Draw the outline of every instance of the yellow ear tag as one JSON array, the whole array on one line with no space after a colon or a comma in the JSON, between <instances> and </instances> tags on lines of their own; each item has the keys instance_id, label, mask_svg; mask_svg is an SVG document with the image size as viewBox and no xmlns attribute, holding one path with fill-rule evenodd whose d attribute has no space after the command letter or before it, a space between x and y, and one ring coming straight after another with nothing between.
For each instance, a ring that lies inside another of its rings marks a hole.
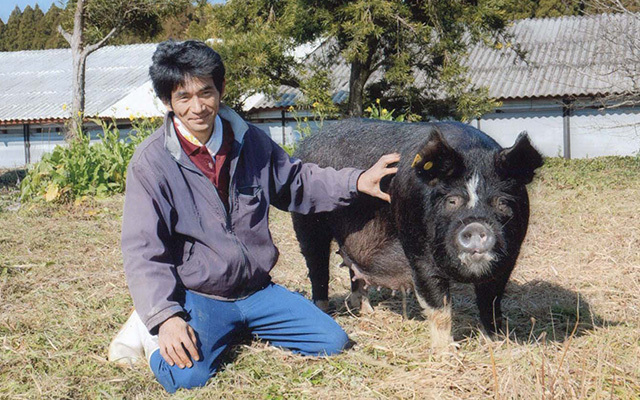
<instances>
[{"instance_id":1,"label":"yellow ear tag","mask_svg":"<svg viewBox=\"0 0 640 400\"><path fill-rule=\"evenodd\" d=\"M430 170L433 166L433 162L429 161L424 164L423 168L425 171Z\"/></svg>"},{"instance_id":2,"label":"yellow ear tag","mask_svg":"<svg viewBox=\"0 0 640 400\"><path fill-rule=\"evenodd\" d=\"M420 154L416 154L415 158L414 159L411 167L414 168L418 162L419 163L422 159L422 156L421 158Z\"/></svg>"}]
</instances>

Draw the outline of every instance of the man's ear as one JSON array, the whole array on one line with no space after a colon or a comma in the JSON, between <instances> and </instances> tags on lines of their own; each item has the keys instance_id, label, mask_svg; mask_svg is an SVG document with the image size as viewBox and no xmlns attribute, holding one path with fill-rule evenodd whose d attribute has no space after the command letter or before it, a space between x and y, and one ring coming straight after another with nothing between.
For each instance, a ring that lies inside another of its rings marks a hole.
<instances>
[{"instance_id":1,"label":"man's ear","mask_svg":"<svg viewBox=\"0 0 640 400\"><path fill-rule=\"evenodd\" d=\"M499 175L506 179L514 179L520 183L527 184L533 180L535 170L543 165L543 160L542 156L532 145L526 132L520 133L513 146L502 150L496 154L496 166Z\"/></svg>"},{"instance_id":2,"label":"man's ear","mask_svg":"<svg viewBox=\"0 0 640 400\"><path fill-rule=\"evenodd\" d=\"M220 94L220 98L221 100L223 96L225 91L226 85L226 79L223 79L223 80L221 87Z\"/></svg>"},{"instance_id":3,"label":"man's ear","mask_svg":"<svg viewBox=\"0 0 640 400\"><path fill-rule=\"evenodd\" d=\"M412 163L412 167L417 175L426 181L430 186L434 186L440 181L450 179L457 177L464 167L463 159L446 141L439 130L434 127L428 140L421 146Z\"/></svg>"}]
</instances>

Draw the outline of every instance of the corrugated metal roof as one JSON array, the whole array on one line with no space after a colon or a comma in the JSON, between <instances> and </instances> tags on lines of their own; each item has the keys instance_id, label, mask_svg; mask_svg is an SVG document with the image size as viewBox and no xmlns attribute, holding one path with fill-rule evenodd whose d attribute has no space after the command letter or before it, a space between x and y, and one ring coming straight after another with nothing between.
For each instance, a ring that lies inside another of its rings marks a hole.
<instances>
[{"instance_id":1,"label":"corrugated metal roof","mask_svg":"<svg viewBox=\"0 0 640 400\"><path fill-rule=\"evenodd\" d=\"M469 69L469 77L474 87L488 87L490 96L501 100L523 98L596 96L640 91L639 83L635 81L640 75L640 14L599 14L601 15L522 20L514 22L508 31L513 37L511 46L495 49L480 43L472 47L464 62ZM333 92L348 92L349 68L341 59L332 70ZM252 109L279 107L279 97L287 94L287 104L292 105L295 101L291 94L302 95L298 90L283 86L276 99L265 98L254 105ZM513 44L519 44L527 54L524 60L520 59L513 50ZM324 44L309 56L310 63L319 51L327 51ZM373 82L380 78L380 74L375 74L368 81ZM418 79L424 79L424 74L417 74Z\"/></svg>"},{"instance_id":2,"label":"corrugated metal roof","mask_svg":"<svg viewBox=\"0 0 640 400\"><path fill-rule=\"evenodd\" d=\"M0 52L0 121L4 122L25 120L34 121L41 120L64 119L70 117L72 60L70 49L8 52ZM148 71L156 44L139 44L124 46L106 46L93 53L88 57L86 69L86 92L85 115L90 117L100 114L149 80Z\"/></svg>"},{"instance_id":3,"label":"corrugated metal roof","mask_svg":"<svg viewBox=\"0 0 640 400\"><path fill-rule=\"evenodd\" d=\"M479 44L473 47L466 61L472 83L478 87L488 87L490 96L500 99L546 97L566 97L593 96L625 93L631 91L637 92L640 88L633 80L640 75L640 37L637 33L640 28L640 14L603 14L588 16L521 20L509 28L514 37L512 43L519 43L526 54L525 60L519 59L512 48L495 49Z\"/></svg>"}]
</instances>

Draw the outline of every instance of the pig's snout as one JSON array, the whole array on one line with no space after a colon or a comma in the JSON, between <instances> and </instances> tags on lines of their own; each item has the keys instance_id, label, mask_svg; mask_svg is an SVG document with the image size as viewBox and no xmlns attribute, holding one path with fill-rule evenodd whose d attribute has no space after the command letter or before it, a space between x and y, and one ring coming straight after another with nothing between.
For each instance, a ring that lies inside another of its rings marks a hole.
<instances>
[{"instance_id":1,"label":"pig's snout","mask_svg":"<svg viewBox=\"0 0 640 400\"><path fill-rule=\"evenodd\" d=\"M485 254L493 249L496 241L495 235L493 233L487 226L479 222L472 222L463 227L458 233L456 239L456 243L459 250L474 255L480 255Z\"/></svg>"}]
</instances>

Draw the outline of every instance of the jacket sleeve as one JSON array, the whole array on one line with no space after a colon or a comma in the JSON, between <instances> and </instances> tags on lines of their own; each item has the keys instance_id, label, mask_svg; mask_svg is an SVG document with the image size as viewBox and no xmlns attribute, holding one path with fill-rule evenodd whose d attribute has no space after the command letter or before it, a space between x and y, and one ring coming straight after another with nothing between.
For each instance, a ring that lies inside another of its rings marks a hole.
<instances>
[{"instance_id":1,"label":"jacket sleeve","mask_svg":"<svg viewBox=\"0 0 640 400\"><path fill-rule=\"evenodd\" d=\"M360 175L363 171L355 168L345 168L338 170L331 168L320 168L317 164L303 163L298 159L292 158L279 146L271 140L271 203L279 209L305 214L331 211L350 204L358 195L357 182Z\"/></svg>"},{"instance_id":2,"label":"jacket sleeve","mask_svg":"<svg viewBox=\"0 0 640 400\"><path fill-rule=\"evenodd\" d=\"M122 250L126 280L137 311L149 331L155 332L160 324L173 315L183 312L183 308L175 299L177 280L176 269L171 250L171 237L168 223L171 212L171 205L158 179L142 165L131 162L128 170L122 229Z\"/></svg>"}]
</instances>

